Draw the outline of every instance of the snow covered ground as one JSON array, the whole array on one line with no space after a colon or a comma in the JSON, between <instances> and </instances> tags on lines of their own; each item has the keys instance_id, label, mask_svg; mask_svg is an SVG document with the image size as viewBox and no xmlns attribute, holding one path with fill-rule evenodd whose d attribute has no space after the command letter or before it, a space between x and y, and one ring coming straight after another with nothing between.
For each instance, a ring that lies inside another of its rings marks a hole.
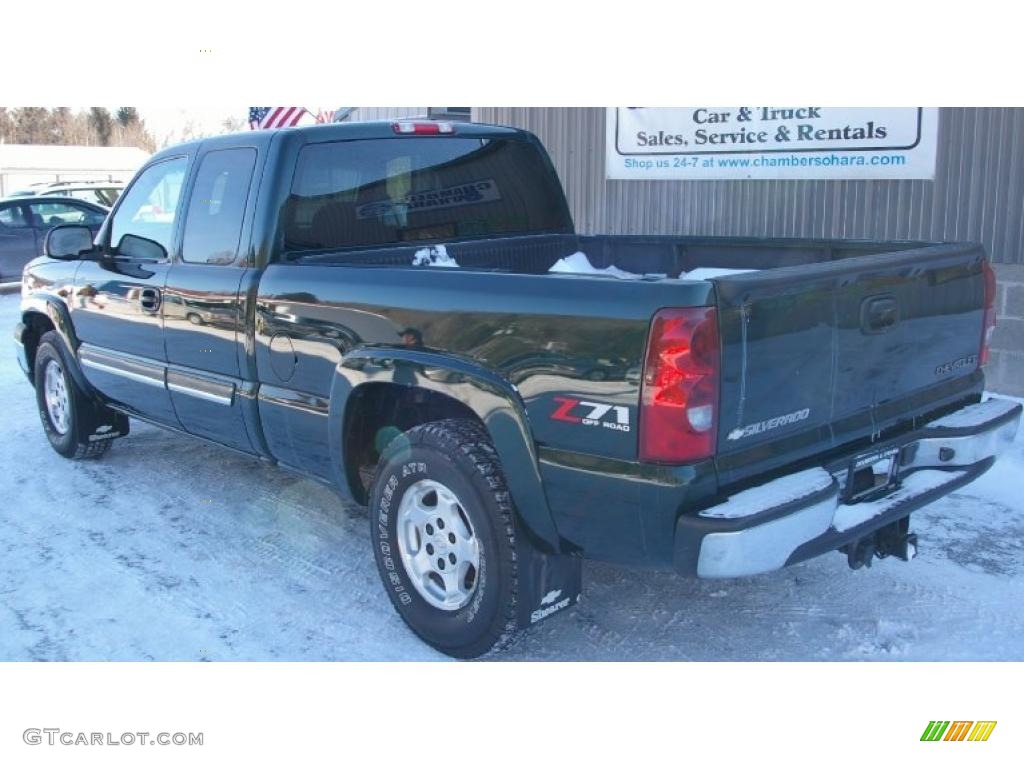
<instances>
[{"instance_id":1,"label":"snow covered ground","mask_svg":"<svg viewBox=\"0 0 1024 768\"><path fill-rule=\"evenodd\" d=\"M49 448L39 425L32 392L9 351L0 351L0 402L4 435L0 446L0 660L378 660L443 658L419 642L398 619L380 586L369 545L367 515L315 483L203 443L137 423L102 461L74 463L61 459ZM836 553L766 576L717 582L686 579L673 574L586 563L584 598L577 607L526 632L500 659L629 660L1024 660L1024 441L1019 437L1011 452L981 480L915 514L912 527L920 536L920 557L910 565L889 559L854 573ZM16 319L17 296L1 296L0 327L8 335Z\"/></svg>"}]
</instances>

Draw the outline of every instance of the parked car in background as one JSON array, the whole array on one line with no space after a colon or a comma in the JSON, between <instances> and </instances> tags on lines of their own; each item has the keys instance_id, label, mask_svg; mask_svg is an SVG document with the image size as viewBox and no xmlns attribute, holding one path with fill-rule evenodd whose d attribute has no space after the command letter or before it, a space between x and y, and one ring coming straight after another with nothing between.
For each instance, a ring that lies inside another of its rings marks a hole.
<instances>
[{"instance_id":1,"label":"parked car in background","mask_svg":"<svg viewBox=\"0 0 1024 768\"><path fill-rule=\"evenodd\" d=\"M56 226L64 224L77 224L87 226L95 235L108 213L108 208L82 200L66 197L49 196L16 198L0 201L0 283L20 280L23 266L42 253L44 239L49 230Z\"/></svg>"},{"instance_id":2,"label":"parked car in background","mask_svg":"<svg viewBox=\"0 0 1024 768\"><path fill-rule=\"evenodd\" d=\"M38 183L14 192L7 196L7 199L58 195L64 197L70 197L82 200L109 208L113 206L123 190L125 184L120 181L69 181Z\"/></svg>"}]
</instances>

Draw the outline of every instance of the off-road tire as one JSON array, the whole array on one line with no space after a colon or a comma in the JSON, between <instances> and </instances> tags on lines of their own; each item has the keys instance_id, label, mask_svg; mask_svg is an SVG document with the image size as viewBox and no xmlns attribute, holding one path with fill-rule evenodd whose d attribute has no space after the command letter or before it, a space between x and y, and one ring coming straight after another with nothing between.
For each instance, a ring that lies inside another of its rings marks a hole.
<instances>
[{"instance_id":1,"label":"off-road tire","mask_svg":"<svg viewBox=\"0 0 1024 768\"><path fill-rule=\"evenodd\" d=\"M370 520L374 554L383 585L397 612L414 633L439 652L458 658L473 658L508 646L515 632L518 584L515 511L496 452L481 424L467 420L444 420L416 426L393 439L382 453L370 493ZM453 611L434 607L420 594L403 562L397 538L398 507L406 490L422 479L443 484L455 493L480 543L480 569L468 604Z\"/></svg>"},{"instance_id":2,"label":"off-road tire","mask_svg":"<svg viewBox=\"0 0 1024 768\"><path fill-rule=\"evenodd\" d=\"M103 440L92 442L81 442L78 438L78 420L87 409L94 407L87 396L78 386L69 371L73 361L69 361L64 352L64 348L56 332L50 331L41 337L35 356L33 380L35 384L37 405L45 434L53 449L63 457L76 460L99 458L109 450L112 440ZM62 435L55 426L48 411L44 390L47 365L53 360L59 364L67 397L68 428Z\"/></svg>"}]
</instances>

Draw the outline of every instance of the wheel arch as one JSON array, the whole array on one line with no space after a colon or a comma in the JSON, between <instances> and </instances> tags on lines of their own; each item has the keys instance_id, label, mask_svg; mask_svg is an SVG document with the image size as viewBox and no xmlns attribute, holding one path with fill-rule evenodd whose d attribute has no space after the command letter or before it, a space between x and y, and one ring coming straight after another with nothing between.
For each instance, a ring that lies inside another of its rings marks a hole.
<instances>
[{"instance_id":1,"label":"wheel arch","mask_svg":"<svg viewBox=\"0 0 1024 768\"><path fill-rule=\"evenodd\" d=\"M45 333L54 331L64 348L65 356L69 363L69 372L85 393L93 394L93 389L84 375L79 365L76 352L79 344L67 306L56 297L36 296L23 301L22 322L25 327L22 337L30 380L34 381L34 365L39 343Z\"/></svg>"},{"instance_id":2,"label":"wheel arch","mask_svg":"<svg viewBox=\"0 0 1024 768\"><path fill-rule=\"evenodd\" d=\"M420 423L446 418L470 418L480 423L488 434L499 456L518 517L540 545L552 553L560 550L560 539L547 503L534 444L524 408L516 390L504 379L470 361L421 350L363 348L349 352L336 370L329 406L330 449L338 487L361 503L367 502L366 488L359 475L359 460L366 457L367 432L380 423L372 418L376 408L396 405L396 398L404 398L407 404L397 426L403 431Z\"/></svg>"}]
</instances>

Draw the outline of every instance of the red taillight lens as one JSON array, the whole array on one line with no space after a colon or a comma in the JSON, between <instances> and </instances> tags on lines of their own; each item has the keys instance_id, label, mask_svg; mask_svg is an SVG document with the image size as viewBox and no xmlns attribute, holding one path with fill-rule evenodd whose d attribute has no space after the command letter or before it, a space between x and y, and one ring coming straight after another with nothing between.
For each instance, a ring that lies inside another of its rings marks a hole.
<instances>
[{"instance_id":1,"label":"red taillight lens","mask_svg":"<svg viewBox=\"0 0 1024 768\"><path fill-rule=\"evenodd\" d=\"M397 134L404 135L440 135L455 134L455 126L448 122L426 121L399 121L392 124L393 131Z\"/></svg>"},{"instance_id":2,"label":"red taillight lens","mask_svg":"<svg viewBox=\"0 0 1024 768\"><path fill-rule=\"evenodd\" d=\"M652 320L645 361L640 414L640 457L642 461L678 464L710 457L715 453L718 415L720 355L717 316L715 308L700 307L660 310Z\"/></svg>"},{"instance_id":3,"label":"red taillight lens","mask_svg":"<svg viewBox=\"0 0 1024 768\"><path fill-rule=\"evenodd\" d=\"M989 347L996 324L996 311L995 307L996 291L996 275L988 260L983 261L984 293L985 306L979 360L979 365L984 365L988 363L990 354Z\"/></svg>"}]
</instances>

